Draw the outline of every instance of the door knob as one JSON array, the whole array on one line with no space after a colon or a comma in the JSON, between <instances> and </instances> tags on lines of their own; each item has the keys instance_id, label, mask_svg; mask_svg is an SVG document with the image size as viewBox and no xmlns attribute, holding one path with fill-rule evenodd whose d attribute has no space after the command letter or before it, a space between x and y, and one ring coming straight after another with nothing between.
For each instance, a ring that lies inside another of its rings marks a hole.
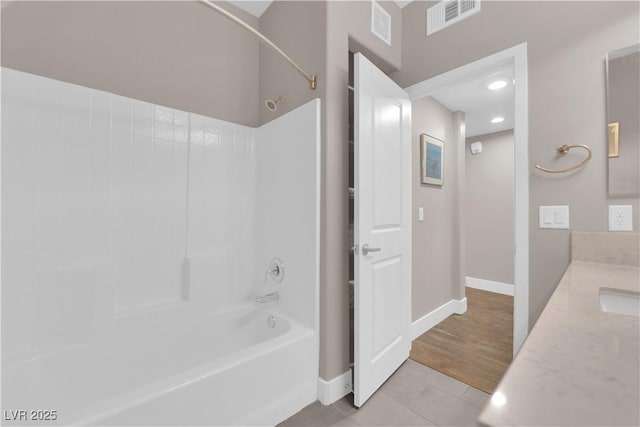
<instances>
[{"instance_id":1,"label":"door knob","mask_svg":"<svg viewBox=\"0 0 640 427\"><path fill-rule=\"evenodd\" d=\"M366 256L368 253L373 252L378 252L382 249L380 248L370 248L368 244L364 244L361 249L363 255Z\"/></svg>"}]
</instances>

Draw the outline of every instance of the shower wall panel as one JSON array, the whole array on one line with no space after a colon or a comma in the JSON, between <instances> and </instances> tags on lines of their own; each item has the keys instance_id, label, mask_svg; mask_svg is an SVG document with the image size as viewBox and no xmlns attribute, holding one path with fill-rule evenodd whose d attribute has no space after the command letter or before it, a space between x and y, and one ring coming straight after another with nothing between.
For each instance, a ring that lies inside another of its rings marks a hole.
<instances>
[{"instance_id":1,"label":"shower wall panel","mask_svg":"<svg viewBox=\"0 0 640 427\"><path fill-rule=\"evenodd\" d=\"M257 128L256 161L256 243L255 248L256 282L260 287L260 293L280 292L279 308L282 312L311 329L317 330L318 297L317 286L319 279L319 247L320 117L321 100L315 99ZM283 263L285 271L283 280L278 284L265 273L273 257L279 257Z\"/></svg>"},{"instance_id":2,"label":"shower wall panel","mask_svg":"<svg viewBox=\"0 0 640 427\"><path fill-rule=\"evenodd\" d=\"M191 135L189 147L189 196L187 218L187 240L189 264L188 277L191 300L197 303L203 296L210 307L221 308L245 303L254 299L257 291L254 279L253 248L255 244L255 161L254 157L255 129L191 113Z\"/></svg>"},{"instance_id":3,"label":"shower wall panel","mask_svg":"<svg viewBox=\"0 0 640 427\"><path fill-rule=\"evenodd\" d=\"M175 321L199 309L221 308L246 302L255 297L251 242L254 226L254 129L75 85L2 68L2 267L2 330L3 364L97 339L133 326Z\"/></svg>"}]
</instances>

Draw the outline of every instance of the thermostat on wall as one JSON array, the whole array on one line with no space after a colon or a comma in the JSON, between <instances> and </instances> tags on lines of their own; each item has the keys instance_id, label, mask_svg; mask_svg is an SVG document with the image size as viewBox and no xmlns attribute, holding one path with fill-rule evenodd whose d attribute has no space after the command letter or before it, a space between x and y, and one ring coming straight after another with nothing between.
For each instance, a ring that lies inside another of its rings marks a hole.
<instances>
[{"instance_id":1,"label":"thermostat on wall","mask_svg":"<svg viewBox=\"0 0 640 427\"><path fill-rule=\"evenodd\" d=\"M480 141L476 141L478 142L473 142L470 146L470 150L473 155L475 155L481 153L483 149L482 144Z\"/></svg>"}]
</instances>

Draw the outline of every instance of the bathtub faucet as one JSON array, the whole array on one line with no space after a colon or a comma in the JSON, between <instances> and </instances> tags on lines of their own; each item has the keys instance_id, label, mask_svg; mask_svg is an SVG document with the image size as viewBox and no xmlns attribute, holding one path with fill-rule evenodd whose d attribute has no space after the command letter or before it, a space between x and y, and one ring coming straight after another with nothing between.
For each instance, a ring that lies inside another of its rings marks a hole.
<instances>
[{"instance_id":1,"label":"bathtub faucet","mask_svg":"<svg viewBox=\"0 0 640 427\"><path fill-rule=\"evenodd\" d=\"M260 306L266 303L278 301L279 299L279 293L277 292L274 292L259 296L255 299L256 306Z\"/></svg>"}]
</instances>

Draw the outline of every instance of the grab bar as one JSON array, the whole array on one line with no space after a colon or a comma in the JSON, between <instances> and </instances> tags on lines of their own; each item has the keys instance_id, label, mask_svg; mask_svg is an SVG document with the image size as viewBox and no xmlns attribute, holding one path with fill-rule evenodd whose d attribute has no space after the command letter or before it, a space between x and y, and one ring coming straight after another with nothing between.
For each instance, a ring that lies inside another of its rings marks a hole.
<instances>
[{"instance_id":1,"label":"grab bar","mask_svg":"<svg viewBox=\"0 0 640 427\"><path fill-rule=\"evenodd\" d=\"M586 150L588 154L586 158L578 164L568 168L560 170L554 170L545 168L539 165L535 165L536 168L549 173L563 173L571 171L580 168L590 160L592 156L592 152L589 146L583 144L571 145L566 145L566 144L556 148L557 152L563 155L567 154L571 148L582 148Z\"/></svg>"}]
</instances>

